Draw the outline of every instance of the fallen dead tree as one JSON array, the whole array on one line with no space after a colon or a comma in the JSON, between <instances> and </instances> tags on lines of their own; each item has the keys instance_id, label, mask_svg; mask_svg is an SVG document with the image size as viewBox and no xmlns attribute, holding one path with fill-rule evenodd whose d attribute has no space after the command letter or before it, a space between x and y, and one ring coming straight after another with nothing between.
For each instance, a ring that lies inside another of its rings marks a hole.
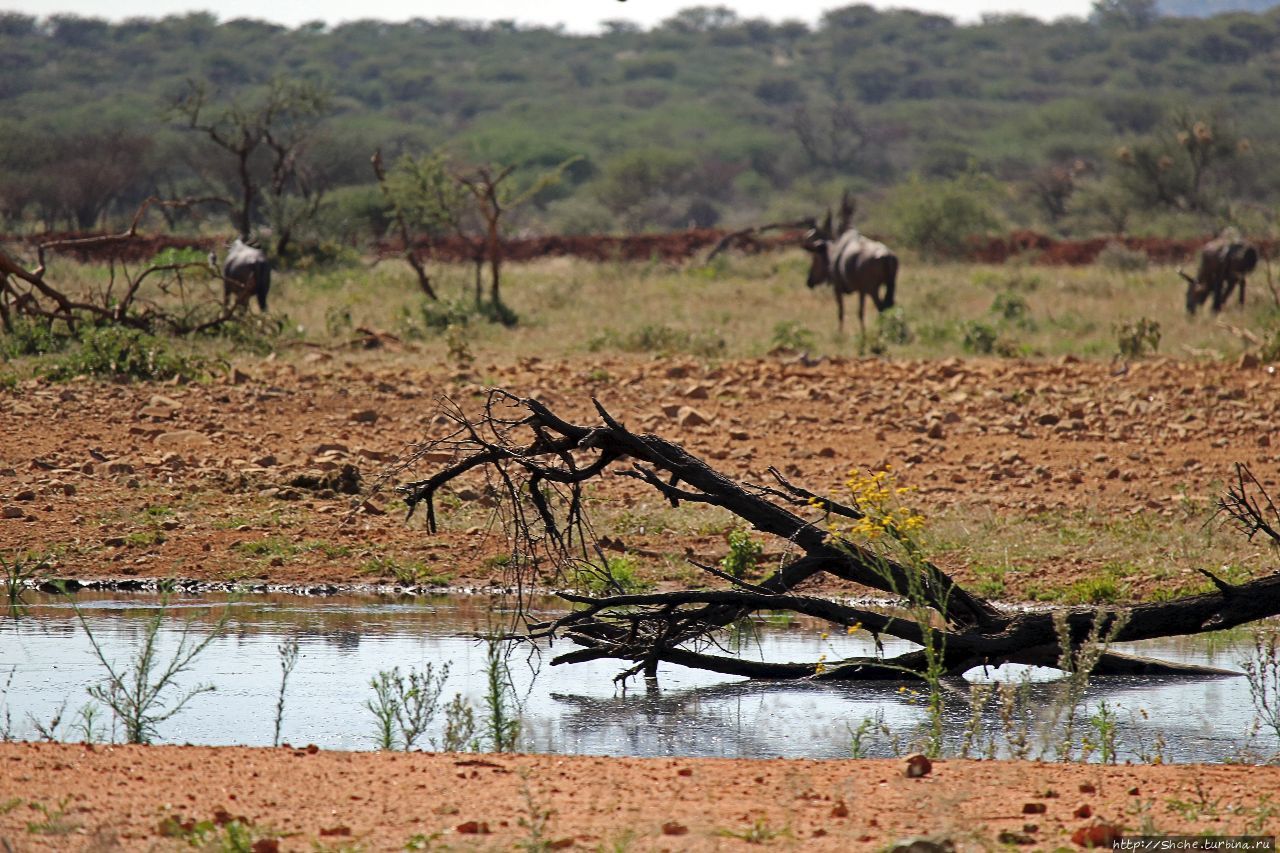
<instances>
[{"instance_id":1,"label":"fallen dead tree","mask_svg":"<svg viewBox=\"0 0 1280 853\"><path fill-rule=\"evenodd\" d=\"M441 489L473 476L485 476L512 540L512 578L523 591L537 579L578 586L585 573L616 594L560 593L576 609L557 620L528 623L524 639L566 639L578 647L554 658L553 665L612 658L630 664L618 677L654 676L661 662L752 678L850 680L959 675L973 667L1013 663L1060 667L1101 642L1122 642L1223 630L1280 613L1280 572L1236 586L1204 570L1216 592L1127 607L1078 607L1036 612L1002 610L964 588L925 558L906 533L910 517L897 508L885 514L872 499L843 502L816 495L771 469L773 484L737 483L662 436L633 433L594 400L600 422L586 426L563 419L541 403L498 390L490 393L482 415L474 421L454 406L446 414L456 428L449 436L422 446L410 462L453 458L431 476L399 486L411 514L422 505L430 532L436 529L435 501ZM589 518L583 490L606 476L623 477L660 494L673 506L701 504L723 508L760 532L783 542L791 554L766 578L752 583L708 564L698 566L719 588L627 595L615 581ZM788 611L824 621L839 629L860 628L919 644L922 648L892 657L858 657L832 661L764 662L716 653L716 632L756 611ZM1280 515L1257 481L1243 468L1221 508L1251 536L1261 534L1280 543ZM903 612L891 614L802 593L799 587L823 573L896 597L903 602ZM1102 650L1091 670L1096 675L1135 674L1190 675L1224 674L1222 670L1163 662ZM895 552L858 541L852 530L877 529L902 547Z\"/></svg>"},{"instance_id":2,"label":"fallen dead tree","mask_svg":"<svg viewBox=\"0 0 1280 853\"><path fill-rule=\"evenodd\" d=\"M176 335L212 330L231 321L239 314L240 303L219 300L224 279L206 259L195 260L176 251L139 262L131 261L136 244L149 242L138 230L148 211L154 207L188 207L218 199L163 200L152 197L141 203L128 228L122 233L75 238L57 238L36 243L37 264L30 269L0 246L0 324L6 332L13 332L16 318L63 324L73 333L82 325L119 325L148 332L165 331ZM60 253L107 259L107 279L73 290L68 284L53 280L49 274L49 260Z\"/></svg>"}]
</instances>

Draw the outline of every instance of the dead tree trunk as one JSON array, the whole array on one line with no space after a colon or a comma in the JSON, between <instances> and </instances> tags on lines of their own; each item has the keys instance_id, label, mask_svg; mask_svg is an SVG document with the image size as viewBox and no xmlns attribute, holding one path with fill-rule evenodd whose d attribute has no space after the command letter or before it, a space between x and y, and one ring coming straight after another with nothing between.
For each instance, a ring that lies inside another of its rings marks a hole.
<instances>
[{"instance_id":1,"label":"dead tree trunk","mask_svg":"<svg viewBox=\"0 0 1280 853\"><path fill-rule=\"evenodd\" d=\"M1226 629L1280 613L1280 573L1235 586L1204 572L1218 588L1215 593L1129 607L1077 607L1055 612L1004 611L962 587L925 559L898 560L832 531L828 519L865 519L865 509L815 495L770 469L775 483L756 485L736 482L663 437L631 432L594 400L601 422L588 426L565 420L534 399L518 398L500 390L491 392L482 417L474 421L455 408L448 414L458 428L447 438L424 445L407 465L451 449L456 460L429 477L400 486L410 512L425 504L429 531L436 529L434 500L440 489L461 478L483 474L501 497L501 511L512 535L514 581L522 592L550 568L556 583L580 586L584 573L613 583L606 560L583 503L583 486L611 474L631 479L660 493L674 508L689 502L724 508L762 533L785 542L794 554L761 582L751 584L710 566L698 565L720 589L633 594L591 595L559 593L579 609L553 621L527 623L528 639L565 639L580 647L555 657L553 665L614 658L632 664L619 677L653 673L659 662L760 679L898 679L924 677L929 661L924 649L896 656L792 663L762 662L707 652L709 641L718 630L755 611L791 611L844 628L855 626L933 648L945 674L958 675L974 667L1013 663L1058 666L1064 652L1060 638L1065 637L1073 655L1100 635L1122 642ZM893 615L797 592L800 585L823 572L905 600L910 616ZM1262 487L1241 468L1240 481L1222 505L1249 533L1279 537L1280 517L1268 499L1262 507L1253 496ZM1220 669L1180 665L1104 651L1093 674L1224 674Z\"/></svg>"}]
</instances>

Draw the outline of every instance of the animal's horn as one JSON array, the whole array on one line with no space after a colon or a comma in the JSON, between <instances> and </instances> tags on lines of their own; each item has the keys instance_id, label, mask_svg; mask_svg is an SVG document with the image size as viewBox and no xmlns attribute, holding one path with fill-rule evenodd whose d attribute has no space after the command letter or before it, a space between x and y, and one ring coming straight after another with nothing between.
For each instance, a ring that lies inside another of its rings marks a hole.
<instances>
[{"instance_id":1,"label":"animal's horn","mask_svg":"<svg viewBox=\"0 0 1280 853\"><path fill-rule=\"evenodd\" d=\"M830 236L832 233L832 212L830 208L828 208L823 225L823 230L826 235Z\"/></svg>"},{"instance_id":2,"label":"animal's horn","mask_svg":"<svg viewBox=\"0 0 1280 853\"><path fill-rule=\"evenodd\" d=\"M847 188L842 193L840 212L839 226L838 230L842 233L848 229L851 223L853 214L856 210L856 199Z\"/></svg>"}]
</instances>

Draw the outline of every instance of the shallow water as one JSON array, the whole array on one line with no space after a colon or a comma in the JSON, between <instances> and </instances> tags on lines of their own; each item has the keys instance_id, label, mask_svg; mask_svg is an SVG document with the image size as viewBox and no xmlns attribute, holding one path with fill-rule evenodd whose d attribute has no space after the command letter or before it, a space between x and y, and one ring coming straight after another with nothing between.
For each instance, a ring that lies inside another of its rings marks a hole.
<instances>
[{"instance_id":1,"label":"shallow water","mask_svg":"<svg viewBox=\"0 0 1280 853\"><path fill-rule=\"evenodd\" d=\"M334 749L370 749L374 746L370 680L379 670L451 663L445 698L459 693L482 705L486 648L474 635L508 626L503 600L477 596L400 599L258 595L234 601L228 630L202 653L178 683L216 685L159 727L160 742L271 745L280 675L278 646L291 635L299 639L300 658L288 684L282 741ZM829 684L756 682L663 665L656 691L635 680L625 692L611 681L624 666L610 661L551 667L550 657L571 647L558 643L555 649L517 651L511 659L512 679L522 700L523 750L607 755L848 758L852 731L869 718L865 754L885 756L910 747L925 719L917 684ZM1246 679L1095 678L1087 695L1086 717L1104 699L1117 718L1120 760L1150 758L1159 749L1165 761L1215 761L1276 750L1273 736L1247 737L1255 716ZM60 738L80 740L71 718L90 698L85 690L104 676L70 598L28 593L25 614L0 618L0 725L19 738L37 737L36 721L47 726L65 702ZM817 622L761 618L750 632L730 634L725 642L743 654L776 662L874 653L871 638L864 634L824 638ZM80 592L73 598L109 661L125 664L140 641L159 600L150 594ZM1117 645L1117 650L1238 670L1251 642L1247 633ZM175 594L169 602L160 634L162 651L174 649L186 619L201 633L224 598ZM966 683L949 684L945 714L948 749L957 750L972 714ZM993 739L1004 754L1006 730L993 703L978 728L983 745ZM1041 681L1030 686L1033 710L1051 706L1056 685ZM443 719L437 719L420 746L441 737ZM1032 758L1059 736L1042 732ZM549 616L558 611L554 599L536 602ZM887 655L906 650L906 644L885 644ZM1092 730L1083 720L1077 726L1076 741ZM1007 679L1017 675L993 670L987 675ZM1033 738L1043 725L1031 724Z\"/></svg>"}]
</instances>

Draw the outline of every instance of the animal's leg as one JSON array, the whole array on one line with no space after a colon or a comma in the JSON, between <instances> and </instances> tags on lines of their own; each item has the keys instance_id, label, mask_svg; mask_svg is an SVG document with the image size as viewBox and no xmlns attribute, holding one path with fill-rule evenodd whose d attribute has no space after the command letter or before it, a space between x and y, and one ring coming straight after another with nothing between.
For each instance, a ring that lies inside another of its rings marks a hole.
<instances>
[{"instance_id":1,"label":"animal's leg","mask_svg":"<svg viewBox=\"0 0 1280 853\"><path fill-rule=\"evenodd\" d=\"M862 339L865 339L866 335L865 322L865 313L866 293L860 290L859 295L859 315L860 331Z\"/></svg>"},{"instance_id":2,"label":"animal's leg","mask_svg":"<svg viewBox=\"0 0 1280 853\"><path fill-rule=\"evenodd\" d=\"M1245 297L1246 279L1242 277L1238 281L1239 287L1239 304L1242 309L1245 305Z\"/></svg>"},{"instance_id":3,"label":"animal's leg","mask_svg":"<svg viewBox=\"0 0 1280 853\"><path fill-rule=\"evenodd\" d=\"M838 314L838 328L841 334L843 333L844 314L843 295L837 286L833 287L837 304Z\"/></svg>"}]
</instances>

